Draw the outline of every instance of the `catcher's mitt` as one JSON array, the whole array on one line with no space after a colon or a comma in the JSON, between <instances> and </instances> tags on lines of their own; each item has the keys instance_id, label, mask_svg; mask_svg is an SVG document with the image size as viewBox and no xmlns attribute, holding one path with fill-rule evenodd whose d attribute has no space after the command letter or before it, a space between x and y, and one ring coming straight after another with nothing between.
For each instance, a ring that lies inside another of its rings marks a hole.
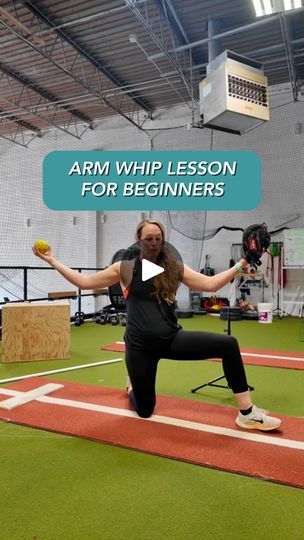
<instances>
[{"instance_id":1,"label":"catcher's mitt","mask_svg":"<svg viewBox=\"0 0 304 540\"><path fill-rule=\"evenodd\" d=\"M255 224L248 227L244 230L242 242L244 256L251 267L255 268L261 265L261 256L265 253L271 242L271 238L265 223L261 224Z\"/></svg>"}]
</instances>

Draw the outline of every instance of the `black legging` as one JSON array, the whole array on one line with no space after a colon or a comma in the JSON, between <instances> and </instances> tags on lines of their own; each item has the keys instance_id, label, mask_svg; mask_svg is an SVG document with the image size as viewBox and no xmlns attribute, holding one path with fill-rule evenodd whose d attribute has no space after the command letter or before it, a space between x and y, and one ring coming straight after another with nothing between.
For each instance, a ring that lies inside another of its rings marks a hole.
<instances>
[{"instance_id":1,"label":"black legging","mask_svg":"<svg viewBox=\"0 0 304 540\"><path fill-rule=\"evenodd\" d=\"M145 418L152 415L156 403L155 386L157 367L160 358L165 358L177 360L199 360L215 358L221 358L224 372L226 378L229 386L234 393L240 393L248 390L248 385L239 346L235 337L205 332L195 332L180 330L175 337L170 346L162 351L144 350L134 349L128 345L126 348L126 363L133 390L128 394L133 407L140 416Z\"/></svg>"}]
</instances>

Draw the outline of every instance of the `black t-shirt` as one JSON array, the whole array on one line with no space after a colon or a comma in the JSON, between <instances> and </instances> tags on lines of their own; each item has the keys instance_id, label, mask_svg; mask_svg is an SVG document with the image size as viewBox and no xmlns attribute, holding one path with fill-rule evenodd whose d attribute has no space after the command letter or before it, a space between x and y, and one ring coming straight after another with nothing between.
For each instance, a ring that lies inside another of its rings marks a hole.
<instances>
[{"instance_id":1,"label":"black t-shirt","mask_svg":"<svg viewBox=\"0 0 304 540\"><path fill-rule=\"evenodd\" d=\"M142 266L141 262L138 258L135 262L133 276L131 283L128 289L128 295L126 299L127 315L127 325L125 337L126 344L137 349L157 349L169 346L176 334L180 328L174 312L174 304L169 304L164 300L159 303L154 293L155 289L153 282L153 278L142 282Z\"/></svg>"}]
</instances>

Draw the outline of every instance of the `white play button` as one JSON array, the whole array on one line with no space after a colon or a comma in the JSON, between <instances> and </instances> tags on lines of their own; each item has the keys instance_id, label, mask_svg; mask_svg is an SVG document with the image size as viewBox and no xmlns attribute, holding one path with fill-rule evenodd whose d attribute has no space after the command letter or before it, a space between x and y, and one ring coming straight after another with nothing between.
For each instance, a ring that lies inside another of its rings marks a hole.
<instances>
[{"instance_id":1,"label":"white play button","mask_svg":"<svg viewBox=\"0 0 304 540\"><path fill-rule=\"evenodd\" d=\"M145 281L160 274L160 273L164 272L164 268L161 267L145 259L142 259L142 281Z\"/></svg>"},{"instance_id":2,"label":"white play button","mask_svg":"<svg viewBox=\"0 0 304 540\"><path fill-rule=\"evenodd\" d=\"M125 290L129 288L134 276L137 275L137 268L138 270L138 277L144 282L164 272L164 268L155 264L150 261L150 257L145 252L141 253L142 249L140 242L138 241L128 248L120 250L115 255L111 262L116 262L121 260L120 273L121 281ZM170 257L171 265L175 262L178 268L180 268L180 282L182 282L183 270L183 264L181 256L173 246L167 242L164 242L163 251ZM140 261L142 263L142 267L140 271ZM121 255L121 251L125 252ZM115 258L117 254L119 257ZM159 260L152 257L155 260Z\"/></svg>"}]
</instances>

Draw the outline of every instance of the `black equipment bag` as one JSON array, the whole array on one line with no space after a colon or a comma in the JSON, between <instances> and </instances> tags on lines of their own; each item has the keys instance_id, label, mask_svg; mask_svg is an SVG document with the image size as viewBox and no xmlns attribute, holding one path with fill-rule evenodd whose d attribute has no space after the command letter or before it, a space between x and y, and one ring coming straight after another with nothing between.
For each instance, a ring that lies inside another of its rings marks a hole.
<instances>
[{"instance_id":1,"label":"black equipment bag","mask_svg":"<svg viewBox=\"0 0 304 540\"><path fill-rule=\"evenodd\" d=\"M211 256L207 255L205 257L205 264L204 268L201 269L200 272L201 273L207 276L213 276L215 275L215 271L214 268L211 267L209 261L210 257Z\"/></svg>"}]
</instances>

